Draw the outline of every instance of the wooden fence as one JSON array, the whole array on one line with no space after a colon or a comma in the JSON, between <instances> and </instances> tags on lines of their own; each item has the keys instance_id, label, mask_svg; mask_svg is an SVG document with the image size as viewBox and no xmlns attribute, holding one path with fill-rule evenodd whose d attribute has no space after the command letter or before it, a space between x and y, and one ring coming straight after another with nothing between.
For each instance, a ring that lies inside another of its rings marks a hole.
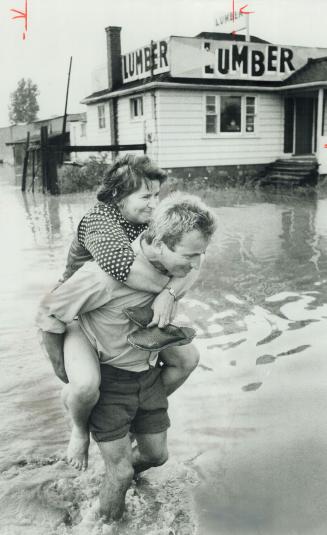
<instances>
[{"instance_id":1,"label":"wooden fence","mask_svg":"<svg viewBox=\"0 0 327 535\"><path fill-rule=\"evenodd\" d=\"M60 193L59 189L57 167L63 163L63 153L80 152L112 152L116 154L121 151L132 151L139 150L146 153L146 144L101 145L83 145L71 146L62 144L60 145L51 145L49 142L47 126L41 127L40 142L36 144L31 145L29 132L27 135L23 167L22 182L21 187L22 191L26 190L27 171L30 153L32 160L32 183L31 188L33 192L36 173L36 165L37 155L40 154L40 164L42 180L42 189L43 193L58 194Z\"/></svg>"}]
</instances>

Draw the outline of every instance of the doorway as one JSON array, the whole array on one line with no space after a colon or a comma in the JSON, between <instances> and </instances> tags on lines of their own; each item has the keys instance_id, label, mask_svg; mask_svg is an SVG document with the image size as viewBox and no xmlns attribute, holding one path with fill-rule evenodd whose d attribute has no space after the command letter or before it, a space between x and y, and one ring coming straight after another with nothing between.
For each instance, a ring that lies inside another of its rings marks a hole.
<instances>
[{"instance_id":1,"label":"doorway","mask_svg":"<svg viewBox=\"0 0 327 535\"><path fill-rule=\"evenodd\" d=\"M297 97L295 100L295 123L296 127L295 132L295 155L313 154L313 145L314 141L313 137L313 133L315 113L314 114L315 106L315 99L312 97Z\"/></svg>"}]
</instances>

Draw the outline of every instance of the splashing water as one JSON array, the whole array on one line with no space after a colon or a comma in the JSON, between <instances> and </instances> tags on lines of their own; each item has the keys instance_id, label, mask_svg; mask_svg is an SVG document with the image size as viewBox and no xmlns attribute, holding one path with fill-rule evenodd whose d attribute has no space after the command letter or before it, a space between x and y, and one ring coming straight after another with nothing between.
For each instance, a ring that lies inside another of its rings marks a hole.
<instances>
[{"instance_id":1,"label":"splashing water","mask_svg":"<svg viewBox=\"0 0 327 535\"><path fill-rule=\"evenodd\" d=\"M2 181L0 201L0 235L4 253L0 286L0 347L1 351L0 408L1 433L0 458L0 533L6 535L128 535L194 535L262 533L276 535L325 533L326 448L325 411L327 397L325 385L326 366L327 200L323 192L316 195L230 190L198 193L214 207L219 219L219 229L209 248L199 282L180 305L179 321L195 326L197 333L196 344L201 354L200 365L185 384L170 400L171 428L169 432L170 461L162 467L150 470L127 492L126 511L121 520L108 525L99 517L98 496L104 472L103 463L96 445L91 445L89 470L81 474L58 459L64 454L69 436L69 424L60 400L60 386L38 345L33 322L39 299L56 281L63 269L67 249L79 219L94 202L90 193L56 198L21 193L16 187Z\"/></svg>"}]
</instances>

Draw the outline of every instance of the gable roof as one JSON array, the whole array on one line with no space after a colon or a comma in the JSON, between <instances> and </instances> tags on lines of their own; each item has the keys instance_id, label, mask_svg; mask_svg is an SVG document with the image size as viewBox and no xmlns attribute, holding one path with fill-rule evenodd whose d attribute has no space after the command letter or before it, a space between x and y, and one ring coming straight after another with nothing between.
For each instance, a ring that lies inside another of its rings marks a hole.
<instances>
[{"instance_id":1,"label":"gable roof","mask_svg":"<svg viewBox=\"0 0 327 535\"><path fill-rule=\"evenodd\" d=\"M307 62L304 66L293 73L283 82L283 86L303 84L315 82L321 82L327 84L327 56L319 58L313 59L309 57Z\"/></svg>"}]
</instances>

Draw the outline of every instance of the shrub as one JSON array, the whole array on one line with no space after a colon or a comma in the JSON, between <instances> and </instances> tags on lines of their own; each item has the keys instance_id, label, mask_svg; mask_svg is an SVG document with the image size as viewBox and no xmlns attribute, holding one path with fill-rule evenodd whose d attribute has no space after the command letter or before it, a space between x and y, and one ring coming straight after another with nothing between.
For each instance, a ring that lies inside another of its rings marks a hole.
<instances>
[{"instance_id":1,"label":"shrub","mask_svg":"<svg viewBox=\"0 0 327 535\"><path fill-rule=\"evenodd\" d=\"M98 157L92 156L82 164L63 165L62 168L58 170L58 177L60 193L71 193L88 190L95 190L103 181L104 175L110 164L107 161L107 155L101 154L100 158Z\"/></svg>"}]
</instances>

